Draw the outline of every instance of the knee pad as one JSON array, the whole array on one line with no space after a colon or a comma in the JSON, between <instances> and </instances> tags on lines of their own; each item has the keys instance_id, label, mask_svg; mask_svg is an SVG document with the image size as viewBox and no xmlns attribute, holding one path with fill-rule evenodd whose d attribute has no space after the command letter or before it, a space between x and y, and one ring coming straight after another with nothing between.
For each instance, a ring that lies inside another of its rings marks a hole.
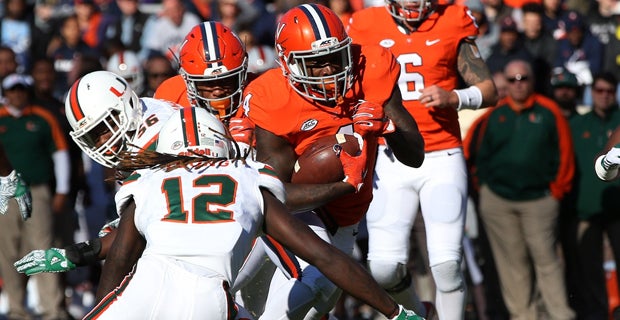
<instances>
[{"instance_id":1,"label":"knee pad","mask_svg":"<svg viewBox=\"0 0 620 320\"><path fill-rule=\"evenodd\" d=\"M399 288L406 289L411 282L411 278L405 265L397 262L377 260L368 260L368 267L370 272L376 281L384 288L389 291L400 291Z\"/></svg>"},{"instance_id":2,"label":"knee pad","mask_svg":"<svg viewBox=\"0 0 620 320\"><path fill-rule=\"evenodd\" d=\"M463 278L459 262L455 261L447 261L431 267L431 270L437 289L442 292L450 292L462 289L463 287Z\"/></svg>"}]
</instances>

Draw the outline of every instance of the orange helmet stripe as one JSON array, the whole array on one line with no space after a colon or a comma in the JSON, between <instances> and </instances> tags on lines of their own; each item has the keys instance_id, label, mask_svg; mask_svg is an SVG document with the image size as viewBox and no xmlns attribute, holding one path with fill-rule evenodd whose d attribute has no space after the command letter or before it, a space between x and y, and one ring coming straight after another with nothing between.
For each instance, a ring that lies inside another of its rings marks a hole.
<instances>
[{"instance_id":1,"label":"orange helmet stripe","mask_svg":"<svg viewBox=\"0 0 620 320\"><path fill-rule=\"evenodd\" d=\"M78 79L74 85L72 86L69 94L70 100L71 110L76 121L79 121L85 117L85 116L79 102L77 94L78 88L80 83L82 79Z\"/></svg>"}]
</instances>

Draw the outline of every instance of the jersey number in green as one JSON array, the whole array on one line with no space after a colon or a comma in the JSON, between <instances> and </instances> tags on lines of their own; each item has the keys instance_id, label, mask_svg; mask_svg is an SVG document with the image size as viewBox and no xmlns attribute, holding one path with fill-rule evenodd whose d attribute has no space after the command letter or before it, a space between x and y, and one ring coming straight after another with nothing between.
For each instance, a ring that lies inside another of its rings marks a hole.
<instances>
[{"instance_id":1,"label":"jersey number in green","mask_svg":"<svg viewBox=\"0 0 620 320\"><path fill-rule=\"evenodd\" d=\"M192 181L195 188L213 188L217 190L216 192L206 193L200 193L192 199L192 223L206 223L234 221L232 211L221 209L235 202L237 182L228 175L203 175ZM161 220L173 222L188 222L188 212L183 206L183 196L181 181L181 177L176 177L167 179L162 182L162 192L166 198L168 206L168 214ZM213 206L218 206L213 211L209 208Z\"/></svg>"}]
</instances>

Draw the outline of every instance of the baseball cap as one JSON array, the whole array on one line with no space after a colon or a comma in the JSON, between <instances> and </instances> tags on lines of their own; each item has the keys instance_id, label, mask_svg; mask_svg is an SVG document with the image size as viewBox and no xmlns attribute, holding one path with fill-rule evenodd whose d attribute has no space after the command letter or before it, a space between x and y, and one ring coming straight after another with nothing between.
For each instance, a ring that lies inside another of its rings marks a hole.
<instances>
[{"instance_id":1,"label":"baseball cap","mask_svg":"<svg viewBox=\"0 0 620 320\"><path fill-rule=\"evenodd\" d=\"M21 86L25 88L32 86L33 81L31 77L27 75L25 75L14 73L15 74L8 75L2 82L2 88L5 90L10 90L16 87L17 86Z\"/></svg>"},{"instance_id":2,"label":"baseball cap","mask_svg":"<svg viewBox=\"0 0 620 320\"><path fill-rule=\"evenodd\" d=\"M514 19L510 16L506 16L502 18L501 19L499 23L501 32L502 31L509 31L518 32L517 24L516 23Z\"/></svg>"},{"instance_id":3,"label":"baseball cap","mask_svg":"<svg viewBox=\"0 0 620 320\"><path fill-rule=\"evenodd\" d=\"M564 25L564 28L566 32L576 29L584 30L586 25L585 24L584 20L580 13L576 11L568 11L562 16L561 20Z\"/></svg>"},{"instance_id":4,"label":"baseball cap","mask_svg":"<svg viewBox=\"0 0 620 320\"><path fill-rule=\"evenodd\" d=\"M554 87L578 87L579 85L578 81L575 75L566 69L562 67L563 68L557 68L553 70L551 78L551 85Z\"/></svg>"}]
</instances>

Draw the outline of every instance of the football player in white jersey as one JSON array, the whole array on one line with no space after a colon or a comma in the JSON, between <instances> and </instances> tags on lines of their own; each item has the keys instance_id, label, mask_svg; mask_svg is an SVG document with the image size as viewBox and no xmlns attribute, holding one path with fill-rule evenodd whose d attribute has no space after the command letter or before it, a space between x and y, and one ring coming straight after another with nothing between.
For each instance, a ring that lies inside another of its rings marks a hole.
<instances>
[{"instance_id":1,"label":"football player in white jersey","mask_svg":"<svg viewBox=\"0 0 620 320\"><path fill-rule=\"evenodd\" d=\"M98 163L108 168L115 168L119 161L118 156L119 152L129 149L138 150L154 149L155 143L162 124L180 106L161 100L149 98L139 98L124 78L110 71L94 71L77 80L70 89L65 102L65 112L72 129L70 135L85 154ZM15 263L17 271L30 275L42 272L64 272L79 266L91 264L104 258L113 237L105 237L71 245L63 249L55 248L44 250L34 250Z\"/></svg>"},{"instance_id":2,"label":"football player in white jersey","mask_svg":"<svg viewBox=\"0 0 620 320\"><path fill-rule=\"evenodd\" d=\"M117 203L125 203L117 235L106 259L97 293L98 304L84 319L145 319L149 318L176 319L241 319L247 316L234 300L228 289L235 279L256 238L264 234L270 235L308 262L317 266L328 278L353 295L374 307L389 319L421 319L396 303L378 285L360 264L321 239L306 225L292 215L282 202L285 197L284 186L270 166L242 157L231 157L232 141L223 124L204 109L191 107L177 110L164 125L159 135L156 152L127 153L118 168L136 170L124 183L116 196Z\"/></svg>"}]
</instances>

